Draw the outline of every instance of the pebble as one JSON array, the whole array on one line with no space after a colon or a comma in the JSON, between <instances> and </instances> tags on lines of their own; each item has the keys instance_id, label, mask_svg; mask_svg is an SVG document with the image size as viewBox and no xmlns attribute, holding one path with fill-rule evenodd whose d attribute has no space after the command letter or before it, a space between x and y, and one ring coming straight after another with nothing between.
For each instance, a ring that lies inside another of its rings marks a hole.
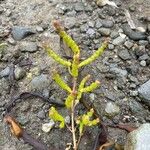
<instances>
[{"instance_id":1,"label":"pebble","mask_svg":"<svg viewBox=\"0 0 150 150\"><path fill-rule=\"evenodd\" d=\"M145 102L150 106L150 80L148 80L148 81L141 85L138 89L139 94L142 98L142 101Z\"/></svg>"},{"instance_id":2,"label":"pebble","mask_svg":"<svg viewBox=\"0 0 150 150\"><path fill-rule=\"evenodd\" d=\"M150 124L148 123L144 123L146 124L143 124L137 129L131 132L127 135L127 139L125 143L124 150L149 150L150 148Z\"/></svg>"},{"instance_id":3,"label":"pebble","mask_svg":"<svg viewBox=\"0 0 150 150\"><path fill-rule=\"evenodd\" d=\"M131 59L131 56L127 49L123 49L125 50L121 50L118 55L119 55L120 58L124 60L128 60Z\"/></svg>"},{"instance_id":4,"label":"pebble","mask_svg":"<svg viewBox=\"0 0 150 150\"><path fill-rule=\"evenodd\" d=\"M141 62L140 60L140 65L144 67L146 66L146 62L147 61L143 60Z\"/></svg>"},{"instance_id":5,"label":"pebble","mask_svg":"<svg viewBox=\"0 0 150 150\"><path fill-rule=\"evenodd\" d=\"M95 30L91 28L89 28L86 33L91 37L92 36L95 34Z\"/></svg>"},{"instance_id":6,"label":"pebble","mask_svg":"<svg viewBox=\"0 0 150 150\"><path fill-rule=\"evenodd\" d=\"M50 83L50 80L49 80L47 75L42 74L38 76L33 78L31 82L30 81L30 85L31 89L35 89L39 90L44 89L48 87Z\"/></svg>"},{"instance_id":7,"label":"pebble","mask_svg":"<svg viewBox=\"0 0 150 150\"><path fill-rule=\"evenodd\" d=\"M71 119L70 116L66 116L65 119L65 123L70 124L71 123Z\"/></svg>"},{"instance_id":8,"label":"pebble","mask_svg":"<svg viewBox=\"0 0 150 150\"><path fill-rule=\"evenodd\" d=\"M0 72L0 78L7 77L9 75L10 69L8 66Z\"/></svg>"},{"instance_id":9,"label":"pebble","mask_svg":"<svg viewBox=\"0 0 150 150\"><path fill-rule=\"evenodd\" d=\"M102 24L100 20L98 19L97 18L95 25L95 26L98 30L101 26L102 28Z\"/></svg>"},{"instance_id":10,"label":"pebble","mask_svg":"<svg viewBox=\"0 0 150 150\"><path fill-rule=\"evenodd\" d=\"M127 76L127 71L116 67L111 67L109 71L109 72L114 74L118 77L122 77L123 78Z\"/></svg>"},{"instance_id":11,"label":"pebble","mask_svg":"<svg viewBox=\"0 0 150 150\"><path fill-rule=\"evenodd\" d=\"M84 24L80 26L80 29L81 33L85 33L88 29L89 28L88 24Z\"/></svg>"},{"instance_id":12,"label":"pebble","mask_svg":"<svg viewBox=\"0 0 150 150\"><path fill-rule=\"evenodd\" d=\"M42 124L42 131L46 133L50 132L50 130L54 127L55 123L52 119L51 119L49 123Z\"/></svg>"},{"instance_id":13,"label":"pebble","mask_svg":"<svg viewBox=\"0 0 150 150\"><path fill-rule=\"evenodd\" d=\"M120 109L116 104L112 102L108 102L106 105L105 110L107 116L109 117L113 117L117 115L118 113L119 115Z\"/></svg>"},{"instance_id":14,"label":"pebble","mask_svg":"<svg viewBox=\"0 0 150 150\"><path fill-rule=\"evenodd\" d=\"M77 25L77 22L75 18L73 17L68 17L70 18L66 18L64 21L64 26L68 29L70 29L74 27L75 25L76 23Z\"/></svg>"},{"instance_id":15,"label":"pebble","mask_svg":"<svg viewBox=\"0 0 150 150\"><path fill-rule=\"evenodd\" d=\"M8 80L5 79L5 78L1 78L3 79L0 79L0 96L5 90L7 92L9 89L9 85Z\"/></svg>"},{"instance_id":16,"label":"pebble","mask_svg":"<svg viewBox=\"0 0 150 150\"><path fill-rule=\"evenodd\" d=\"M145 40L146 38L146 37L145 33L134 31L132 30L128 24L124 24L122 28L124 33L125 34L131 39L135 41L141 40Z\"/></svg>"},{"instance_id":17,"label":"pebble","mask_svg":"<svg viewBox=\"0 0 150 150\"><path fill-rule=\"evenodd\" d=\"M38 112L37 117L40 119L45 119L45 112L42 110Z\"/></svg>"},{"instance_id":18,"label":"pebble","mask_svg":"<svg viewBox=\"0 0 150 150\"><path fill-rule=\"evenodd\" d=\"M124 44L124 45L127 49L131 49L133 47L133 43L129 41L126 41Z\"/></svg>"},{"instance_id":19,"label":"pebble","mask_svg":"<svg viewBox=\"0 0 150 150\"><path fill-rule=\"evenodd\" d=\"M130 90L130 96L134 96L132 97L138 96L138 91L136 90L132 91L134 90Z\"/></svg>"},{"instance_id":20,"label":"pebble","mask_svg":"<svg viewBox=\"0 0 150 150\"><path fill-rule=\"evenodd\" d=\"M130 99L129 104L130 109L133 114L135 114L141 112L142 113L143 112L143 108L141 104L135 100L134 99Z\"/></svg>"},{"instance_id":21,"label":"pebble","mask_svg":"<svg viewBox=\"0 0 150 150\"><path fill-rule=\"evenodd\" d=\"M110 20L102 20L102 22L101 22L103 27L108 28L112 28L114 26L114 22Z\"/></svg>"},{"instance_id":22,"label":"pebble","mask_svg":"<svg viewBox=\"0 0 150 150\"><path fill-rule=\"evenodd\" d=\"M84 8L83 3L75 3L75 8L74 6L75 11L79 12L84 10Z\"/></svg>"},{"instance_id":23,"label":"pebble","mask_svg":"<svg viewBox=\"0 0 150 150\"><path fill-rule=\"evenodd\" d=\"M26 27L18 26L14 26L12 29L12 35L14 39L19 41L23 39L32 34L35 34L35 31L33 29Z\"/></svg>"},{"instance_id":24,"label":"pebble","mask_svg":"<svg viewBox=\"0 0 150 150\"><path fill-rule=\"evenodd\" d=\"M137 59L139 60L148 60L149 58L148 54L144 54Z\"/></svg>"},{"instance_id":25,"label":"pebble","mask_svg":"<svg viewBox=\"0 0 150 150\"><path fill-rule=\"evenodd\" d=\"M41 26L37 26L36 29L37 32L43 32L44 30Z\"/></svg>"},{"instance_id":26,"label":"pebble","mask_svg":"<svg viewBox=\"0 0 150 150\"><path fill-rule=\"evenodd\" d=\"M20 50L23 52L36 52L38 49L38 47L36 43L35 42L31 42L25 41L21 43L20 46Z\"/></svg>"},{"instance_id":27,"label":"pebble","mask_svg":"<svg viewBox=\"0 0 150 150\"><path fill-rule=\"evenodd\" d=\"M109 36L110 34L110 29L106 28L99 28L98 30L101 35L105 36Z\"/></svg>"},{"instance_id":28,"label":"pebble","mask_svg":"<svg viewBox=\"0 0 150 150\"><path fill-rule=\"evenodd\" d=\"M116 47L112 44L108 44L108 49L110 50L112 50Z\"/></svg>"},{"instance_id":29,"label":"pebble","mask_svg":"<svg viewBox=\"0 0 150 150\"><path fill-rule=\"evenodd\" d=\"M19 80L23 78L24 76L25 78L26 73L24 69L20 67L16 67L18 68L15 68L14 73L16 81L17 80Z\"/></svg>"},{"instance_id":30,"label":"pebble","mask_svg":"<svg viewBox=\"0 0 150 150\"><path fill-rule=\"evenodd\" d=\"M144 46L148 45L148 41L146 40L140 40L139 43L139 45L143 45Z\"/></svg>"},{"instance_id":31,"label":"pebble","mask_svg":"<svg viewBox=\"0 0 150 150\"><path fill-rule=\"evenodd\" d=\"M112 43L115 45L120 45L124 43L125 39L126 38L122 38L120 35L119 37L115 38Z\"/></svg>"}]
</instances>

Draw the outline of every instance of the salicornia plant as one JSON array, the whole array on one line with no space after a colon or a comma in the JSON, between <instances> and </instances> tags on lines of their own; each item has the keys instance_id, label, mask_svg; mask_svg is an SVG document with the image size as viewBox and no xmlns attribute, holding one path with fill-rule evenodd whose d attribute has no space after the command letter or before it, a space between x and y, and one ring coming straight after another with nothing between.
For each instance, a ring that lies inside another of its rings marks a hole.
<instances>
[{"instance_id":1,"label":"salicornia plant","mask_svg":"<svg viewBox=\"0 0 150 150\"><path fill-rule=\"evenodd\" d=\"M76 150L78 149L78 147L81 137L83 134L84 127L88 126L92 126L97 124L101 121L98 118L93 120L91 119L93 115L94 112L92 108L89 112L80 116L75 116L75 111L76 107L79 103L83 93L91 92L92 91L97 88L100 84L99 80L98 82L97 80L88 86L85 86L86 82L90 79L90 75L88 75L82 79L81 83L79 85L77 81L79 76L79 69L84 66L89 64L99 57L107 47L107 42L104 42L100 48L96 51L88 58L87 59L80 62L80 49L73 39L68 35L60 25L58 21L54 21L54 26L60 36L66 44L73 52L73 54L72 61L69 61L62 58L57 54L46 44L44 44L44 48L47 52L50 57L51 57L60 64L68 68L69 72L72 77L73 83L72 87L69 87L63 80L57 71L56 70L53 74L53 78L58 85L68 93L68 95L65 101L65 105L68 110L70 111L71 119L71 127L68 127L68 126L65 122L65 118L53 107L50 108L49 113L49 117L55 121L61 122L60 123L59 127L64 129L65 125L69 128L69 129L72 133L73 145L73 149ZM78 141L77 138L77 133L75 132L78 132L79 136ZM79 130L76 130L77 126Z\"/></svg>"}]
</instances>

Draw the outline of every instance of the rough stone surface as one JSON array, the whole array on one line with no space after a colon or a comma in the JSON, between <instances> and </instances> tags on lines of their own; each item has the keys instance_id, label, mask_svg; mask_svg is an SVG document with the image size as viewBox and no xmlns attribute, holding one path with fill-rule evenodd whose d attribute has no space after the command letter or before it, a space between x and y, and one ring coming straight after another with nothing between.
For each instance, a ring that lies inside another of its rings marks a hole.
<instances>
[{"instance_id":1,"label":"rough stone surface","mask_svg":"<svg viewBox=\"0 0 150 150\"><path fill-rule=\"evenodd\" d=\"M115 38L112 43L115 45L119 45L124 43L125 39L120 36L116 38Z\"/></svg>"},{"instance_id":2,"label":"rough stone surface","mask_svg":"<svg viewBox=\"0 0 150 150\"><path fill-rule=\"evenodd\" d=\"M23 39L28 36L35 33L35 31L27 27L16 26L12 28L12 35L15 40L19 40Z\"/></svg>"},{"instance_id":3,"label":"rough stone surface","mask_svg":"<svg viewBox=\"0 0 150 150\"><path fill-rule=\"evenodd\" d=\"M27 41L23 42L20 44L20 50L23 52L36 52L38 49L38 47L36 43L34 42L25 42Z\"/></svg>"},{"instance_id":4,"label":"rough stone surface","mask_svg":"<svg viewBox=\"0 0 150 150\"><path fill-rule=\"evenodd\" d=\"M131 57L127 49L123 49L125 50L121 50L118 55L119 55L120 58L124 60L128 60L132 58Z\"/></svg>"},{"instance_id":5,"label":"rough stone surface","mask_svg":"<svg viewBox=\"0 0 150 150\"><path fill-rule=\"evenodd\" d=\"M120 111L119 107L114 103L110 102L109 101L106 105L105 111L107 116L108 115L110 117L112 117L118 114Z\"/></svg>"},{"instance_id":6,"label":"rough stone surface","mask_svg":"<svg viewBox=\"0 0 150 150\"><path fill-rule=\"evenodd\" d=\"M128 134L124 149L127 150L146 150L150 149L150 124L148 123L146 124L141 125L138 129L137 129Z\"/></svg>"},{"instance_id":7,"label":"rough stone surface","mask_svg":"<svg viewBox=\"0 0 150 150\"><path fill-rule=\"evenodd\" d=\"M99 31L101 35L106 36L110 35L110 29L104 28L100 28Z\"/></svg>"},{"instance_id":8,"label":"rough stone surface","mask_svg":"<svg viewBox=\"0 0 150 150\"><path fill-rule=\"evenodd\" d=\"M143 101L148 103L150 107L150 80L148 80L148 81L144 83L144 84L140 86L138 90L139 94L143 99L142 98Z\"/></svg>"}]
</instances>

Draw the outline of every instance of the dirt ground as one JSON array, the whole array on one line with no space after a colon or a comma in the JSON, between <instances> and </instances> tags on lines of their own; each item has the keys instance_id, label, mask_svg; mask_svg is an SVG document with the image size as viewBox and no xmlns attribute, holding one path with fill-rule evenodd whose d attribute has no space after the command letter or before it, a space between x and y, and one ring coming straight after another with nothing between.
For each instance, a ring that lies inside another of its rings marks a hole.
<instances>
[{"instance_id":1,"label":"dirt ground","mask_svg":"<svg viewBox=\"0 0 150 150\"><path fill-rule=\"evenodd\" d=\"M0 0L0 43L4 42L8 44L3 53L0 50L0 112L1 116L0 123L0 149L5 150L30 150L34 148L11 135L9 128L3 121L4 108L13 98L24 92L37 92L46 97L55 100L60 104L67 94L63 91L52 81L51 74L52 69L56 67L60 70L62 76L66 82L70 83L70 77L66 69L58 65L48 56L41 46L44 39L48 40L53 49L62 56L65 55L70 56L70 53L55 31L52 25L52 21L56 19L60 21L67 31L79 45L82 50L82 57L89 57L100 45L107 35L111 40L109 46L102 56L93 63L86 67L81 71L80 80L87 74L91 74L93 80L97 79L101 81L101 87L91 93L84 95L84 99L95 108L105 124L115 124L119 123L137 127L142 124L150 121L150 105L144 102L138 92L138 88L144 83L150 79L150 41L148 41L150 30L147 26L150 26L150 0L112 0L117 4L118 8L110 6L98 7L95 1L91 0L9 0ZM45 143L49 147L53 147L60 150L65 149L67 143L72 143L70 132L66 129L59 129L56 127L48 133L42 132L42 124L49 122L48 112L51 104L42 101L38 98L32 98L25 101L20 101L16 103L11 112L26 131L34 137ZM125 40L115 45L113 40L121 33L123 33L122 24L126 23L126 18L124 14L125 9L129 10L132 19L136 27L142 27L147 37L145 40L133 40L126 36ZM91 150L93 146L98 129L98 127L87 128L78 150ZM108 127L108 138L113 140L120 144L124 144L128 133L124 130ZM14 40L12 30L16 26L30 28L36 33L20 40ZM5 74L2 76L2 71L8 67L9 69L13 67L21 72L14 74L19 76L13 85L11 81L9 73L5 70ZM120 109L113 117L106 116L106 107L108 103L112 103ZM100 22L111 20L113 24L111 27L105 27L107 24L101 26L107 29L104 34L99 28L103 28L97 23L100 19ZM34 52L29 47L23 51L25 47L25 43L36 44ZM79 109L76 113L81 114L87 110L81 103ZM58 107L59 111L66 116L68 112L63 107ZM126 48L125 43L127 40L133 44L132 48ZM119 52L125 49L129 52L128 56ZM134 45L138 45L139 53L134 52ZM143 60L147 64L143 66ZM148 57L141 58L143 55Z\"/></svg>"}]
</instances>

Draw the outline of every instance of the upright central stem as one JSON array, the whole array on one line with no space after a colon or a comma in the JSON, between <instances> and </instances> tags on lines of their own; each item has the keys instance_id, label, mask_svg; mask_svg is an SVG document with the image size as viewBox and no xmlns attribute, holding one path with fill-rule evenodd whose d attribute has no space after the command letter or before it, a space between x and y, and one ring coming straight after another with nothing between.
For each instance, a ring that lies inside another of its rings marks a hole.
<instances>
[{"instance_id":1,"label":"upright central stem","mask_svg":"<svg viewBox=\"0 0 150 150\"><path fill-rule=\"evenodd\" d=\"M71 121L72 129L73 143L73 149L76 150L77 150L77 146L76 139L75 130L74 117L75 106L75 102L73 100L72 105L71 109L72 107L71 112ZM73 78L73 91L72 89L73 94L77 95L76 94L76 85L77 79L75 78Z\"/></svg>"}]
</instances>

